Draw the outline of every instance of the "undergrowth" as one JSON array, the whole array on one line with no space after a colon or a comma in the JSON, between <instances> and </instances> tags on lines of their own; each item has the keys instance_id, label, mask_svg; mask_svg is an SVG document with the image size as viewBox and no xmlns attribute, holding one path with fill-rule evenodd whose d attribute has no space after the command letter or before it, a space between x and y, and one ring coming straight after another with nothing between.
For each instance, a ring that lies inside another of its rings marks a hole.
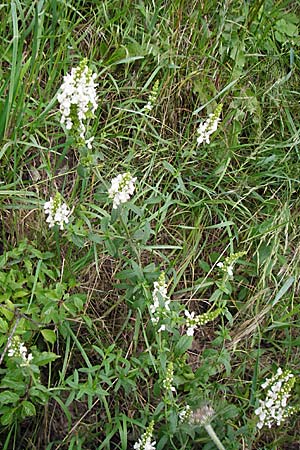
<instances>
[{"instance_id":1,"label":"undergrowth","mask_svg":"<svg viewBox=\"0 0 300 450\"><path fill-rule=\"evenodd\" d=\"M299 261L300 257L299 236L299 4L287 1L124 1L102 1L12 0L1 5L0 170L1 255L0 260L0 449L11 449L147 449L299 449ZM82 77L90 87L69 104L69 94Z\"/></svg>"}]
</instances>

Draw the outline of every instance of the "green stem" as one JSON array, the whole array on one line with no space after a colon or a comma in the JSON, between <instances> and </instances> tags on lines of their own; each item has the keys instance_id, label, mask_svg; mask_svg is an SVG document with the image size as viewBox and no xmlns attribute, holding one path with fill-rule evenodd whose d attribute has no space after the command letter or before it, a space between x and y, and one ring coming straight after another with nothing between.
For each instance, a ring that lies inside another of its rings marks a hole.
<instances>
[{"instance_id":1,"label":"green stem","mask_svg":"<svg viewBox=\"0 0 300 450\"><path fill-rule=\"evenodd\" d=\"M205 424L204 427L211 439L219 450L226 450L225 448L220 441L214 430L210 424Z\"/></svg>"}]
</instances>

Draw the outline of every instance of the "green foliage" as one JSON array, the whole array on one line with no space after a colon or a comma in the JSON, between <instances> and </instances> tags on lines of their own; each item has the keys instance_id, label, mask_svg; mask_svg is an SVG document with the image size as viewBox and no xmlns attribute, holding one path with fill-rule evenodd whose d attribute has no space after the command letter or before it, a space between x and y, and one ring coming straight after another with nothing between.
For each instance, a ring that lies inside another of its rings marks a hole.
<instances>
[{"instance_id":1,"label":"green foliage","mask_svg":"<svg viewBox=\"0 0 300 450\"><path fill-rule=\"evenodd\" d=\"M157 450L215 448L213 440L202 425L180 421L180 414L188 404L193 415L208 406L214 410L210 423L226 448L291 448L298 439L299 427L295 418L281 426L258 432L254 415L261 395L260 383L280 366L299 374L299 212L298 186L299 182L299 6L295 3L267 1L132 1L74 2L13 0L0 6L1 41L0 46L0 212L1 216L0 275L0 439L4 449L131 449L144 433L153 434ZM98 110L85 123L89 136L95 136L92 147L81 140L76 107L71 107L75 126L73 135L61 126L57 97L64 75L80 65L97 74ZM41 206L58 191L72 211L62 229L49 229ZM131 199L114 210L108 192L111 180L118 174L129 172L137 178ZM197 144L198 129L216 110L221 120L209 143ZM295 394L289 403L298 404L299 384L296 377Z\"/></svg>"},{"instance_id":2,"label":"green foliage","mask_svg":"<svg viewBox=\"0 0 300 450\"><path fill-rule=\"evenodd\" d=\"M36 404L45 404L51 395L50 386L45 386L41 380L41 367L46 366L50 369L51 363L61 356L49 351L42 351L56 342L58 332L65 327L65 321L76 316L82 311L84 296L80 294L70 294L67 282L58 281L60 276L53 253L40 251L24 240L16 247L10 251L6 252L0 257L1 301L0 307L1 321L1 328L0 345L2 352L1 361L4 361L6 367L1 369L0 394L0 420L2 425L7 426L19 421L27 417L36 415Z\"/></svg>"}]
</instances>

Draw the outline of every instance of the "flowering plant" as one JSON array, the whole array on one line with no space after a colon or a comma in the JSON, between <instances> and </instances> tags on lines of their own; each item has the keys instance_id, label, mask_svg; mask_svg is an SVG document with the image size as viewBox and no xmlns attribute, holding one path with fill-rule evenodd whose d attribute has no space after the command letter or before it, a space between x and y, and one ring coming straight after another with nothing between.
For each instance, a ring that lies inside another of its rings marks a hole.
<instances>
[{"instance_id":1,"label":"flowering plant","mask_svg":"<svg viewBox=\"0 0 300 450\"><path fill-rule=\"evenodd\" d=\"M61 116L60 123L65 126L68 131L71 131L78 144L82 145L85 144L90 150L92 147L92 143L95 137L86 138L87 126L88 119L93 118L96 110L98 106L96 89L97 85L95 81L97 74L92 72L87 66L87 61L85 58L77 68L72 68L71 73L64 76L64 80L57 97L60 107Z\"/></svg>"},{"instance_id":2,"label":"flowering plant","mask_svg":"<svg viewBox=\"0 0 300 450\"><path fill-rule=\"evenodd\" d=\"M283 421L298 410L292 406L287 406L287 402L290 396L290 392L294 386L295 380L295 376L288 370L283 370L279 367L277 370L276 374L266 380L261 386L266 392L266 396L264 400L259 400L260 405L255 411L255 415L258 416L259 420L256 427L260 429L264 426L268 426L270 428L275 424L280 425L282 421Z\"/></svg>"}]
</instances>

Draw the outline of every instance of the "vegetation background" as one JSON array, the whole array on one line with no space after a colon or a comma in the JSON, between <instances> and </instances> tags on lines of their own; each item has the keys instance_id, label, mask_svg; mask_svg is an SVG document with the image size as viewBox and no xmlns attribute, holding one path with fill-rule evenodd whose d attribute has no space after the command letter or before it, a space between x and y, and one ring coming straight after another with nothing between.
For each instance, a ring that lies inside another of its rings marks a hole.
<instances>
[{"instance_id":1,"label":"vegetation background","mask_svg":"<svg viewBox=\"0 0 300 450\"><path fill-rule=\"evenodd\" d=\"M300 5L298 1L272 0L73 1L45 0L11 0L0 4L0 45L0 203L1 227L0 294L0 344L3 355L0 371L0 449L131 449L153 419L157 449L216 449L204 429L178 423L178 410L187 403L196 408L207 401L215 410L212 425L226 449L300 449L299 418L296 414L280 426L257 431L254 413L261 392L260 384L281 366L299 376L299 260L300 256L299 207L300 142L299 135L299 21ZM61 127L56 96L64 76L84 58L97 77L98 109L90 125L95 139L92 152L77 148ZM174 318L183 307L199 315L219 306L225 313L196 330L194 337L187 338L182 327L157 334L150 319L151 291L161 271L165 271ZM113 212L107 193L112 177L129 170L137 179L135 197L122 209ZM64 231L48 229L42 205L58 190L72 210L72 218ZM19 367L5 353L7 340L18 335L34 355L33 368ZM197 146L197 126L222 103L221 122L209 145ZM245 252L235 264L233 280L220 272L215 263L237 252ZM174 365L175 393L166 394L162 386L170 360ZM153 109L146 114L144 108L157 81L157 98ZM299 404L300 385L297 380L290 403Z\"/></svg>"}]
</instances>

